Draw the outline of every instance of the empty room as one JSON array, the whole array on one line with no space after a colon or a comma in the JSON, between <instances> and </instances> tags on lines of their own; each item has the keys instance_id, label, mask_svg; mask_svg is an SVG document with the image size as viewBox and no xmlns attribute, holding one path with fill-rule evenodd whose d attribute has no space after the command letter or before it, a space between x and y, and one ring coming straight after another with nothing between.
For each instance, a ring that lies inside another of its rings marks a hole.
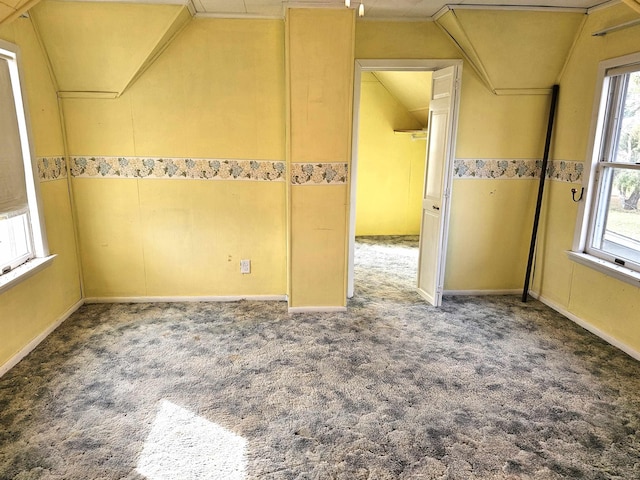
<instances>
[{"instance_id":1,"label":"empty room","mask_svg":"<svg viewBox=\"0 0 640 480\"><path fill-rule=\"evenodd\" d=\"M640 479L640 3L636 0L363 0L144 0L134 1L0 0L0 479L561 479Z\"/></svg>"}]
</instances>

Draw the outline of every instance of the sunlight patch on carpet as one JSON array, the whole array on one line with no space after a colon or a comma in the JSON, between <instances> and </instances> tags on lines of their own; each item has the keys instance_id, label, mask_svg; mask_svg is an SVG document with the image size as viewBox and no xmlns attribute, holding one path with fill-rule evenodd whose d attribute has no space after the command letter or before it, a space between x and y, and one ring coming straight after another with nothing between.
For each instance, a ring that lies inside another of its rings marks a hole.
<instances>
[{"instance_id":1,"label":"sunlight patch on carpet","mask_svg":"<svg viewBox=\"0 0 640 480\"><path fill-rule=\"evenodd\" d=\"M247 461L246 456L246 439L228 430L166 400L162 400L160 409L153 423L151 431L144 445L137 467L138 472L150 480L160 480L179 479L183 480L204 479L244 480L246 476Z\"/></svg>"}]
</instances>

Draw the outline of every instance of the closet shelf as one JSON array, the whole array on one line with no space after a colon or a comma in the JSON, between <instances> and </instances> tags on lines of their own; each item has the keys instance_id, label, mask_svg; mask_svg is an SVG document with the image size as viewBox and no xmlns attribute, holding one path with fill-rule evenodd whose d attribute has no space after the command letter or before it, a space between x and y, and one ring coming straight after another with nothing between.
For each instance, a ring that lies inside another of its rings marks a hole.
<instances>
[{"instance_id":1,"label":"closet shelf","mask_svg":"<svg viewBox=\"0 0 640 480\"><path fill-rule=\"evenodd\" d=\"M427 136L427 128L423 129L398 129L394 130L395 134L407 135L411 135L412 140L426 140Z\"/></svg>"}]
</instances>

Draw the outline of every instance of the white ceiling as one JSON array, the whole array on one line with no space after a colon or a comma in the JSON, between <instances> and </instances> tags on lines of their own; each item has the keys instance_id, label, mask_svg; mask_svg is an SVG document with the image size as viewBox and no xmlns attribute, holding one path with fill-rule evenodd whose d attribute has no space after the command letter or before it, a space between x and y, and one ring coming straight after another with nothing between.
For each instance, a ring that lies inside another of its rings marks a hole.
<instances>
[{"instance_id":1,"label":"white ceiling","mask_svg":"<svg viewBox=\"0 0 640 480\"><path fill-rule=\"evenodd\" d=\"M360 3L364 4L366 18L412 19L427 18L431 17L447 5L452 6L474 6L479 5L493 7L515 6L520 7L549 7L579 9L585 10L609 2L605 0L451 0L351 0L351 8L357 8ZM183 0L191 3L197 13L230 16L259 16L282 17L285 10L288 6L332 7L344 7L344 0L199 0ZM160 0L159 3L174 3L170 0ZM155 0L145 0L153 4Z\"/></svg>"}]
</instances>

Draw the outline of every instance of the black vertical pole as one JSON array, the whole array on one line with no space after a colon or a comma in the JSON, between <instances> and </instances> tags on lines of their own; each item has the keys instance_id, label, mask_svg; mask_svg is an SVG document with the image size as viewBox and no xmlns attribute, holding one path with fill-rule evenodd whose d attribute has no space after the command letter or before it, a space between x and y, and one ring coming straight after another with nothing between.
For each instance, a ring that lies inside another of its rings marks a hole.
<instances>
[{"instance_id":1,"label":"black vertical pole","mask_svg":"<svg viewBox=\"0 0 640 480\"><path fill-rule=\"evenodd\" d=\"M552 93L547 132L542 163L537 200L530 246L527 266L525 280L522 297L522 302L526 302L527 300L532 267L535 250L537 234L546 177L550 146L557 103L557 99L559 91L559 85L554 85L552 89Z\"/></svg>"}]
</instances>

